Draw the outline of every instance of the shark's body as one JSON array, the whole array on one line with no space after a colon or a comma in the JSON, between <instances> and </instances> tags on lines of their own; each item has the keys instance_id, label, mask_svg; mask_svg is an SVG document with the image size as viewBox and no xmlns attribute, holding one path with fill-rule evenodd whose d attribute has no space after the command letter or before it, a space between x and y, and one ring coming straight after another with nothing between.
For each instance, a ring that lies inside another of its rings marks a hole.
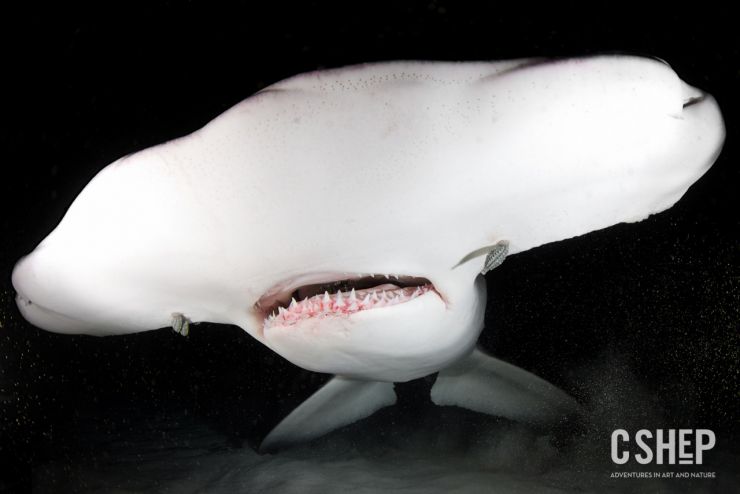
<instances>
[{"instance_id":1,"label":"shark's body","mask_svg":"<svg viewBox=\"0 0 740 494\"><path fill-rule=\"evenodd\" d=\"M64 333L119 334L201 321L235 324L302 368L341 375L290 417L271 439L273 445L295 439L299 421L320 417L327 423L306 433L309 438L392 402L392 384L447 369L433 395L439 403L460 403L480 411L500 412L500 400L466 399L476 388L448 384L460 369L503 377L500 382L522 381L546 402L566 401L554 388L512 370L472 352L483 323L486 284L480 274L490 247L506 241L511 254L625 221L636 221L672 206L715 160L724 139L724 126L714 99L683 83L664 62L634 57L596 57L548 62L528 60L491 63L386 63L306 74L280 82L242 102L191 135L120 159L99 173L74 202L57 229L15 267L13 278L22 315L39 327ZM528 418L537 406L531 402L511 406L506 415ZM323 408L328 402L347 404L339 419L326 418Z\"/></svg>"}]
</instances>

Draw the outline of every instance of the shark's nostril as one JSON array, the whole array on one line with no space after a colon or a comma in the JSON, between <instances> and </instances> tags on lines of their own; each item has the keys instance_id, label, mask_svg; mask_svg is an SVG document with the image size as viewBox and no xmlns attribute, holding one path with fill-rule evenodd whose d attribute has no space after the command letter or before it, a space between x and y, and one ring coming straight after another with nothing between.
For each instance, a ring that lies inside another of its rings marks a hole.
<instances>
[{"instance_id":1,"label":"shark's nostril","mask_svg":"<svg viewBox=\"0 0 740 494\"><path fill-rule=\"evenodd\" d=\"M691 106L699 103L705 100L706 98L706 94L702 94L697 96L691 97L685 100L684 99L683 106L682 106L684 109Z\"/></svg>"}]
</instances>

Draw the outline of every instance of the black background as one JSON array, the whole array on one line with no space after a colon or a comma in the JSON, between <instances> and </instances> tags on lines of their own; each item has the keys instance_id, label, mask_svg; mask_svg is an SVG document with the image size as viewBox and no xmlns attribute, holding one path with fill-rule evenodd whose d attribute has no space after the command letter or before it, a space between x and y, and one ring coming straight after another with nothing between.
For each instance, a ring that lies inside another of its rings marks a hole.
<instances>
[{"instance_id":1,"label":"black background","mask_svg":"<svg viewBox=\"0 0 740 494\"><path fill-rule=\"evenodd\" d=\"M380 60L480 60L618 52L652 55L668 61L684 80L715 95L723 110L729 135L721 159L673 209L638 224L623 225L514 256L488 276L490 297L482 345L493 353L552 380L588 403L611 398L628 413L634 406L631 388L610 387L606 398L593 390L602 383L633 383L653 399L669 427L710 427L717 433L720 448L737 451L739 345L737 115L740 84L740 44L732 13L706 5L655 12L620 4L585 7L564 3L544 12L533 4L516 13L495 3L467 7L462 2L347 2L344 6L315 2L253 6L249 3L163 2L100 8L38 5L3 15L3 77L0 278L0 488L21 489L29 485L31 468L48 460L89 461L104 455L104 446L87 438L121 439L134 428L158 433L156 418L187 414L208 422L233 446L254 447L269 428L327 378L289 365L236 328L201 324L185 339L167 330L113 338L55 335L26 324L15 308L10 276L14 261L31 250L56 225L73 199L96 172L122 155L189 133L250 94L274 82L303 71ZM583 369L593 369L591 382L580 382Z\"/></svg>"}]
</instances>

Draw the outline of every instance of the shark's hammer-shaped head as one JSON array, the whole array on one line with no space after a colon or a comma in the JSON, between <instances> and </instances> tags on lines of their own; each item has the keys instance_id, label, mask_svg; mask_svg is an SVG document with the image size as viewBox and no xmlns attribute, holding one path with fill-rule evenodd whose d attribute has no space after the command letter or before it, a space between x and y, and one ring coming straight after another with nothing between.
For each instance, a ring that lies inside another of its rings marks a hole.
<instances>
[{"instance_id":1,"label":"shark's hammer-shaped head","mask_svg":"<svg viewBox=\"0 0 740 494\"><path fill-rule=\"evenodd\" d=\"M482 327L486 283L479 275L485 256L468 255L505 239L513 253L626 221L636 221L672 206L717 158L725 134L720 112L714 99L682 82L665 63L645 58L610 56L552 61L516 61L492 63L387 63L305 74L277 84L248 99L189 136L125 157L101 171L77 198L56 230L16 266L13 277L21 312L31 323L53 331L110 335L169 326L173 318L237 324L290 361L311 370L385 381L409 380L441 369L471 350Z\"/></svg>"}]
</instances>

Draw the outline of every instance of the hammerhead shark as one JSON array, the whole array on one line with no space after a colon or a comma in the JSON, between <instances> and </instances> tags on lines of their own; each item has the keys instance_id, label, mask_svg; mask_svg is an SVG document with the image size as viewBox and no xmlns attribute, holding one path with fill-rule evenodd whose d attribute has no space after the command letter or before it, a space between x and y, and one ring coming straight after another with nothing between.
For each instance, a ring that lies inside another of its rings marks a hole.
<instances>
[{"instance_id":1,"label":"hammerhead shark","mask_svg":"<svg viewBox=\"0 0 740 494\"><path fill-rule=\"evenodd\" d=\"M667 63L651 58L612 55L558 60L531 59L494 62L387 62L306 73L275 84L244 100L192 134L121 158L99 172L73 202L58 226L33 251L18 262L12 276L20 312L32 324L53 332L113 335L170 327L185 334L191 324L205 321L235 325L301 368L336 376L282 421L266 438L261 449L270 450L317 437L396 402L394 383L439 373L430 393L433 402L545 425L578 411L578 402L550 383L476 349L486 303L485 272L500 264L506 256L623 222L636 222L672 206L718 157L725 134L720 108L711 96L681 81Z\"/></svg>"}]
</instances>

